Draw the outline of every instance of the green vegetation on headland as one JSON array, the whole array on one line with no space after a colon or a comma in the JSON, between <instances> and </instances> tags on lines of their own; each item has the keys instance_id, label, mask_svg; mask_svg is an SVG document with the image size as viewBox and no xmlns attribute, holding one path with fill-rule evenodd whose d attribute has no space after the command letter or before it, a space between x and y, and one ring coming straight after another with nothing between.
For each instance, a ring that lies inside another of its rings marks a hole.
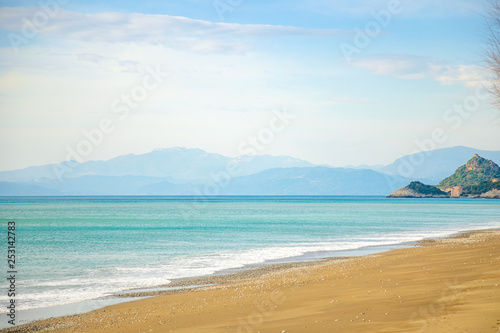
<instances>
[{"instance_id":1,"label":"green vegetation on headland","mask_svg":"<svg viewBox=\"0 0 500 333\"><path fill-rule=\"evenodd\" d=\"M491 182L491 179L500 178L500 171L499 166L492 161L483 158L476 154L473 158L469 160L466 164L457 169L454 174L444 179L437 185L441 188L445 188L457 186L471 186L486 182Z\"/></svg>"},{"instance_id":2,"label":"green vegetation on headland","mask_svg":"<svg viewBox=\"0 0 500 333\"><path fill-rule=\"evenodd\" d=\"M440 198L444 198L448 197L448 194L435 186L427 185L417 181L413 181L409 185L398 190L389 195L390 198L432 198L436 197Z\"/></svg>"},{"instance_id":3,"label":"green vegetation on headland","mask_svg":"<svg viewBox=\"0 0 500 333\"><path fill-rule=\"evenodd\" d=\"M447 195L447 193L441 190L435 186L427 185L417 181L413 181L415 182L411 182L408 186L408 188L419 193L426 195Z\"/></svg>"},{"instance_id":4,"label":"green vegetation on headland","mask_svg":"<svg viewBox=\"0 0 500 333\"><path fill-rule=\"evenodd\" d=\"M490 160L485 159L476 154L464 165L458 168L454 174L444 179L436 186L426 185L416 181L410 183L409 185L398 190L389 195L390 198L414 198L431 197L446 198L444 197L500 198L500 170L499 166Z\"/></svg>"},{"instance_id":5,"label":"green vegetation on headland","mask_svg":"<svg viewBox=\"0 0 500 333\"><path fill-rule=\"evenodd\" d=\"M500 182L484 181L479 184L475 185L464 186L463 189L464 193L468 195L480 195L486 193L495 189L500 191Z\"/></svg>"}]
</instances>

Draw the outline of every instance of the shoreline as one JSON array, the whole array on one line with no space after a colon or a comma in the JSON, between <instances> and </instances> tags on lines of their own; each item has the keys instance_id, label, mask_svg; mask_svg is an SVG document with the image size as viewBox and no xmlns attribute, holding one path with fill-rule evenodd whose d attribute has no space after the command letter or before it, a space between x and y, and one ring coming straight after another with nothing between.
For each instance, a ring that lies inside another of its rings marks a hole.
<instances>
[{"instance_id":1,"label":"shoreline","mask_svg":"<svg viewBox=\"0 0 500 333\"><path fill-rule=\"evenodd\" d=\"M165 311L157 315L165 318L154 324L151 320L146 320L152 329L159 330L169 323L174 331L187 332L194 327L205 328L212 332L240 331L244 332L250 326L257 326L247 322L245 326L233 318L247 318L259 308L253 302L249 307L247 317L244 308L236 307L240 310L239 315L226 318L230 329L223 329L210 326L215 322L224 322L224 312L219 311L225 307L217 302L207 302L211 299L223 299L227 302L235 301L233 293L249 288L253 293L240 292L243 299L255 297L256 304L261 304L262 310L272 304L276 307L276 316L285 305L290 306L290 301L278 301L283 297L291 299L309 286L336 276L337 283L346 270L356 269L363 271L375 261L380 261L380 265L385 265L396 257L412 256L422 262L422 254L432 255L436 259L433 252L446 250L451 253L461 250L461 256L466 256L470 251L469 247L479 247L485 242L490 242L496 252L490 260L496 260L496 268L492 266L498 286L500 282L500 272L498 263L500 259L499 248L494 246L500 239L500 228L476 231L469 231L445 238L429 239L417 242L416 246L409 246L381 253L350 257L332 257L319 260L261 265L257 268L240 270L227 274L213 275L191 279L178 279L164 288L183 287L195 284L204 285L195 288L136 293L123 293L122 297L136 297L155 296L140 300L134 300L85 313L49 319L2 330L6 332L34 332L47 329L57 332L82 331L82 324L85 331L96 332L104 331L119 332L127 325L127 331L137 332L142 317L150 318L145 313L155 312L159 302L174 303L194 302L203 293L204 306L214 310L209 317L205 311L184 310L182 315L200 320L199 326L183 327L183 322L191 324L192 320L175 320L176 315ZM122 314L133 308L138 315L131 321L124 316L121 321L116 320L109 322L111 313ZM337 324L341 321L346 325L352 324L351 331L358 324L359 314L346 323L340 318L332 319L332 329L342 327ZM361 297L376 291L374 287L364 290L359 285L355 292L351 291L352 297ZM272 324L275 310L269 318L260 312L259 318L267 319L261 324L257 325L265 331L266 323ZM278 320L283 327L297 327L292 320L283 320ZM497 301L492 309L500 309L500 286L494 296ZM108 326L94 326L96 317L102 321L108 319ZM459 277L455 271L451 271L449 279L451 284ZM313 304L320 301L311 296L301 300ZM296 315L304 315L302 307L298 307ZM319 322L324 314L318 313L315 322ZM496 310L496 318L491 319L500 320L500 310ZM337 304L340 300L331 299L329 304ZM261 293L267 290L267 296L262 300ZM365 324L378 322L368 318ZM416 320L406 317L407 324ZM445 284L444 291L453 289ZM317 272L321 272L322 279L318 279ZM424 318L426 323L433 318ZM342 317L340 313L334 313L337 317ZM364 304L359 304L358 308L363 308ZM382 317L388 325L387 318ZM499 324L496 329L491 332L497 332ZM479 260L488 260L486 257ZM402 264L407 265L404 260Z\"/></svg>"},{"instance_id":2,"label":"shoreline","mask_svg":"<svg viewBox=\"0 0 500 333\"><path fill-rule=\"evenodd\" d=\"M216 285L227 282L236 281L244 277L255 276L280 269L313 265L322 261L357 257L388 252L392 250L415 246L418 242L430 239L438 239L456 236L464 232L475 231L473 230L461 230L438 236L434 236L420 240L404 241L388 244L362 246L358 248L338 250L309 252L296 256L268 260L263 262L249 264L239 267L222 269L209 274L197 276L185 277L171 279L169 284L152 286L140 288L127 289L94 299L85 300L73 303L17 311L19 322L15 327L33 323L38 321L82 314L114 305L155 296L184 293L204 285ZM0 323L0 331L12 327L5 322Z\"/></svg>"},{"instance_id":3,"label":"shoreline","mask_svg":"<svg viewBox=\"0 0 500 333\"><path fill-rule=\"evenodd\" d=\"M224 269L210 274L190 277L174 278L169 284L123 290L103 297L66 304L40 308L17 311L17 317L23 321L14 327L28 325L39 321L83 314L109 306L157 296L184 293L197 288L241 280L242 278L255 277L277 270L295 267L304 267L327 260L351 258L387 252L395 249L415 246L418 241L406 241L394 244L365 246L355 249L311 252L297 256L270 260L259 263L245 265L241 267ZM0 331L12 327L3 321L0 325Z\"/></svg>"}]
</instances>

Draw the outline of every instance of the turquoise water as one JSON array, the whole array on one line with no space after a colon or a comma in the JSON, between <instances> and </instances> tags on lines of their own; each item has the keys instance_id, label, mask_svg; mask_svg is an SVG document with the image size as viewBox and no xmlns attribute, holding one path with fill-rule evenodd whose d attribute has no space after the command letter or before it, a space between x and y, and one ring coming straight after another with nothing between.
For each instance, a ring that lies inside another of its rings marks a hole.
<instances>
[{"instance_id":1,"label":"turquoise water","mask_svg":"<svg viewBox=\"0 0 500 333\"><path fill-rule=\"evenodd\" d=\"M215 197L207 198L185 197L36 197L14 198L2 197L0 201L0 219L6 236L8 221L16 221L17 281L18 292L16 296L19 310L34 309L94 299L127 289L169 284L171 279L209 274L222 270L315 252L348 250L371 246L395 244L431 237L438 237L473 229L500 228L500 201L467 199L388 199L380 197ZM0 302L6 303L6 295L0 295ZM6 239L0 250L7 252Z\"/></svg>"}]
</instances>

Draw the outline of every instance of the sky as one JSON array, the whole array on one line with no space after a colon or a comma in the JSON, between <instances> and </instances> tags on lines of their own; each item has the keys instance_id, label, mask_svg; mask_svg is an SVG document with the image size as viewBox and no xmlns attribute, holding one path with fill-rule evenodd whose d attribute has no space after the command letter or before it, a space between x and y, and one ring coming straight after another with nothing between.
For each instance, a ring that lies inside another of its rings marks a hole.
<instances>
[{"instance_id":1,"label":"sky","mask_svg":"<svg viewBox=\"0 0 500 333\"><path fill-rule=\"evenodd\" d=\"M424 150L462 145L485 150L500 150L500 112L494 107L488 89L489 74L484 68L484 54L488 37L485 25L486 1L468 0L415 1L393 0L188 0L150 1L0 0L0 170L9 170L76 159L80 161L108 159L128 153L143 154L158 148L181 147L196 148L229 156L248 154L288 155L315 163L335 166L388 164L401 156Z\"/></svg>"}]
</instances>

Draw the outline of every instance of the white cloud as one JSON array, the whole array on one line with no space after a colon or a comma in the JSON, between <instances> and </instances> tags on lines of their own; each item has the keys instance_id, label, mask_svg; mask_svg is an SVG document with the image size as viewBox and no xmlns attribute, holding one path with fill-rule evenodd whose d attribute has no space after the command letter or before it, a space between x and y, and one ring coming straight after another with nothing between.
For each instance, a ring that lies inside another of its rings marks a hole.
<instances>
[{"instance_id":1,"label":"white cloud","mask_svg":"<svg viewBox=\"0 0 500 333\"><path fill-rule=\"evenodd\" d=\"M92 53L80 53L76 54L78 61L83 62L87 62L93 64L102 66L105 70L109 70L117 72L132 73L139 73L142 66L140 62L133 60L124 60L114 57L107 57Z\"/></svg>"},{"instance_id":2,"label":"white cloud","mask_svg":"<svg viewBox=\"0 0 500 333\"><path fill-rule=\"evenodd\" d=\"M134 13L128 14L112 12L88 14L60 9L56 14L49 18L45 24L39 24L38 34L46 36L86 42L117 43L130 42L156 44L205 53L216 52L243 51L249 48L240 40L246 38L261 38L291 36L298 37L322 37L326 38L351 36L352 32L344 30L332 29L313 29L289 26L269 25L248 25L232 23L217 23L183 17ZM16 32L22 32L31 21L36 22L33 18L43 9L32 7L3 7L0 12L0 28Z\"/></svg>"},{"instance_id":3,"label":"white cloud","mask_svg":"<svg viewBox=\"0 0 500 333\"><path fill-rule=\"evenodd\" d=\"M100 63L107 58L96 54L84 53L80 53L82 54L77 54L79 62L80 61L85 61L93 63Z\"/></svg>"},{"instance_id":4,"label":"white cloud","mask_svg":"<svg viewBox=\"0 0 500 333\"><path fill-rule=\"evenodd\" d=\"M369 70L375 74L384 75L410 80L418 80L429 79L439 82L444 85L462 84L470 86L474 86L482 82L486 81L486 77L484 68L474 65L445 65L434 59L423 57L394 55L392 56L380 56L369 58L356 59L352 62L353 66Z\"/></svg>"},{"instance_id":5,"label":"white cloud","mask_svg":"<svg viewBox=\"0 0 500 333\"><path fill-rule=\"evenodd\" d=\"M94 129L102 117L117 118L111 107L114 100L131 91L145 76L145 67L159 65L162 70L171 73L157 90L151 92L125 122L116 122L117 128L89 159L109 158L119 153L142 152L158 147L179 146L197 147L232 155L241 140L255 133L267 119L265 114L285 106L298 115L296 122L269 147L268 153L290 154L337 164L339 156L356 150L356 158L348 163L357 164L369 162L365 153L373 153L375 161L380 153L377 147L391 145L394 137L416 136L427 128L408 133L394 120L406 116L392 96L381 104L378 96L359 89L359 82L370 82L373 73L409 79L430 79L446 84L473 84L479 72L475 66L451 65L433 59L404 56L384 56L359 59L353 64L368 71L353 71L350 67L336 66L335 45L328 40L296 41L289 37L335 38L350 35L349 31L310 29L280 26L215 23L174 16L112 13L86 14L61 10L38 34L40 38L27 44L15 55L9 46L0 48L0 70L1 142L16 142L0 151L5 169L64 160L67 145L75 145L82 137L82 130ZM22 35L23 18L31 20L37 8L0 8L0 27ZM419 109L419 117L426 119L436 108L431 101L419 97L415 107ZM270 43L256 39L287 37ZM444 91L459 91L463 87L458 86ZM421 91L414 91L415 96L427 96ZM386 89L398 88L396 83Z\"/></svg>"},{"instance_id":6,"label":"white cloud","mask_svg":"<svg viewBox=\"0 0 500 333\"><path fill-rule=\"evenodd\" d=\"M415 78L419 77L423 68L422 63L408 57L378 57L374 58L363 58L351 61L355 67L363 68L371 71L375 74L393 76L401 78L406 78L410 77Z\"/></svg>"},{"instance_id":7,"label":"white cloud","mask_svg":"<svg viewBox=\"0 0 500 333\"><path fill-rule=\"evenodd\" d=\"M444 85L459 84L461 83L470 86L474 86L480 83L487 81L487 77L485 71L485 69L475 65L468 65L446 66L433 65L430 68L434 75L434 79Z\"/></svg>"},{"instance_id":8,"label":"white cloud","mask_svg":"<svg viewBox=\"0 0 500 333\"><path fill-rule=\"evenodd\" d=\"M399 16L426 18L453 17L457 17L476 16L486 8L485 4L487 0L442 0L438 1L432 0L422 0L418 1L406 0L352 0L348 1L342 0L312 0L301 6L305 10L323 13L335 13L339 15L364 16L369 16L373 12L377 12L388 9L391 6L397 6L403 9Z\"/></svg>"}]
</instances>

